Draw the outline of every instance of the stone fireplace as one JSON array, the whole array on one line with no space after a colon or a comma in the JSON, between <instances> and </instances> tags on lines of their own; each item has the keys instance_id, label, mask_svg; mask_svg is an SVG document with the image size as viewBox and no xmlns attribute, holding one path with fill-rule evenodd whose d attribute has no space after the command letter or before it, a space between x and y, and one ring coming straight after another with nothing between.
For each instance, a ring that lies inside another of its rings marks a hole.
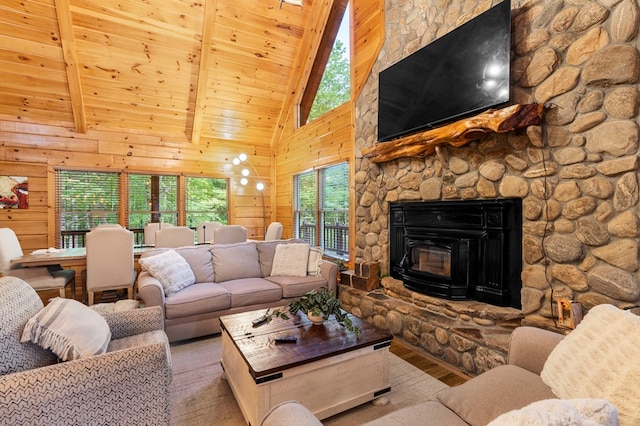
<instances>
[{"instance_id":1,"label":"stone fireplace","mask_svg":"<svg viewBox=\"0 0 640 426\"><path fill-rule=\"evenodd\" d=\"M355 120L356 158L354 163L356 212L355 262L377 262L380 266L382 288L369 292L341 286L341 298L345 307L378 326L391 330L396 337L473 375L504 362L509 336L514 326L528 325L561 330L555 309L558 298L579 302L585 311L603 302L634 310L640 303L639 249L640 221L638 214L639 191L638 124L638 79L640 60L637 48L640 14L636 0L568 2L560 0L512 1L512 88L514 103L538 103L547 105L542 125L505 134L489 134L462 147L444 147L425 157L403 158L376 164L359 155L360 150L377 144L377 73L488 8L492 2L445 0L387 0L385 4L386 40L371 73L356 102ZM513 197L522 200L522 287L519 307L499 307L482 301L445 299L407 289L393 271L390 238L392 205L399 202L490 200Z\"/></svg>"},{"instance_id":2,"label":"stone fireplace","mask_svg":"<svg viewBox=\"0 0 640 426\"><path fill-rule=\"evenodd\" d=\"M390 252L390 275L402 281L407 288L421 293L452 300L476 300L499 306L521 307L520 297L522 264L521 233L522 220L520 199L497 199L493 200L468 200L429 202L399 202L390 204L389 248Z\"/></svg>"}]
</instances>

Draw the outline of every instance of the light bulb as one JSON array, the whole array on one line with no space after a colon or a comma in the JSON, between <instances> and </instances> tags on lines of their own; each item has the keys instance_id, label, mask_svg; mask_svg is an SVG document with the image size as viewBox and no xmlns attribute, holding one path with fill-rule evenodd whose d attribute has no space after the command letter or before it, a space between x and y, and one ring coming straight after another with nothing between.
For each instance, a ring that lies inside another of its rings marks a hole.
<instances>
[{"instance_id":1,"label":"light bulb","mask_svg":"<svg viewBox=\"0 0 640 426\"><path fill-rule=\"evenodd\" d=\"M237 157L233 159L232 162L235 165L239 165L240 163L239 157L238 159Z\"/></svg>"},{"instance_id":2,"label":"light bulb","mask_svg":"<svg viewBox=\"0 0 640 426\"><path fill-rule=\"evenodd\" d=\"M241 172L242 175L246 177L249 176L250 172L249 170L245 168Z\"/></svg>"},{"instance_id":3,"label":"light bulb","mask_svg":"<svg viewBox=\"0 0 640 426\"><path fill-rule=\"evenodd\" d=\"M243 185L247 185L248 181L247 179L243 177L242 179L241 177L240 183Z\"/></svg>"},{"instance_id":4,"label":"light bulb","mask_svg":"<svg viewBox=\"0 0 640 426\"><path fill-rule=\"evenodd\" d=\"M247 159L247 155L243 153L239 154L239 157L240 161L246 161Z\"/></svg>"},{"instance_id":5,"label":"light bulb","mask_svg":"<svg viewBox=\"0 0 640 426\"><path fill-rule=\"evenodd\" d=\"M257 190L262 191L264 188L264 184L261 182L257 183L256 186Z\"/></svg>"}]
</instances>

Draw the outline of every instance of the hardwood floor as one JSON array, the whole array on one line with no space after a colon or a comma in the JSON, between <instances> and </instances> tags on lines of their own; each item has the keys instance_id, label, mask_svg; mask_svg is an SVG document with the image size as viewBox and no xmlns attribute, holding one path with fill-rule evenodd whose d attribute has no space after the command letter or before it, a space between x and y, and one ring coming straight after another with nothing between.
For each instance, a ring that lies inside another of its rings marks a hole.
<instances>
[{"instance_id":1,"label":"hardwood floor","mask_svg":"<svg viewBox=\"0 0 640 426\"><path fill-rule=\"evenodd\" d=\"M414 348L398 339L393 339L390 348L390 352L396 355L435 378L450 386L456 386L466 382L471 377L461 372L439 360L425 353L421 353Z\"/></svg>"}]
</instances>

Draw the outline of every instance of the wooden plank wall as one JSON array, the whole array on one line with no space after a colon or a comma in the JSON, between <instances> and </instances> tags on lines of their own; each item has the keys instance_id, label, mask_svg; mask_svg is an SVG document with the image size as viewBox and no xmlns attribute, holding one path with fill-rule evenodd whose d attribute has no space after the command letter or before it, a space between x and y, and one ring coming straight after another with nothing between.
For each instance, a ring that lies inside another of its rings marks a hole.
<instances>
[{"instance_id":1,"label":"wooden plank wall","mask_svg":"<svg viewBox=\"0 0 640 426\"><path fill-rule=\"evenodd\" d=\"M292 118L294 114L290 114L281 139L275 150L275 164L276 198L274 202L277 220L283 223L283 236L290 238L293 234L293 218L291 213L294 206L293 181L295 175L312 169L346 161L350 163L350 188L354 188L353 163L357 154L354 150L354 107L355 101L371 71L372 66L384 42L384 0L351 0L351 20L353 27L351 45L352 56L351 101L320 117L316 120L296 129ZM350 223L355 225L355 210L356 202L354 192L350 191L351 196ZM351 243L350 252L354 254L355 226L351 226Z\"/></svg>"},{"instance_id":2,"label":"wooden plank wall","mask_svg":"<svg viewBox=\"0 0 640 426\"><path fill-rule=\"evenodd\" d=\"M271 160L268 146L243 145L221 141L205 141L199 145L166 141L162 137L141 132L108 132L92 130L85 134L77 134L64 125L31 124L11 121L5 116L0 116L0 175L29 176L30 204L27 210L0 209L0 227L11 227L18 234L25 251L54 246L53 168L58 167L89 170L125 170L133 172L177 174L181 176L202 176L228 178L230 183L230 222L248 227L250 238L263 238L261 197L254 187L256 180L253 175L250 179L251 186L243 187L239 184L241 167L232 165L231 160L241 152L245 152L261 178L266 184L265 197L268 224L271 214L270 196L272 189L270 178Z\"/></svg>"},{"instance_id":3,"label":"wooden plank wall","mask_svg":"<svg viewBox=\"0 0 640 426\"><path fill-rule=\"evenodd\" d=\"M240 169L231 165L231 160L241 152L245 152L266 186L265 195L267 222L278 220L284 224L284 238L292 235L292 217L293 201L292 184L294 175L310 169L346 161L353 163L356 154L353 150L353 103L349 102L308 125L296 129L293 123L295 105L289 105L282 135L271 149L267 143L261 143L202 139L199 144L191 144L185 139L178 140L154 133L139 130L121 131L89 130L84 134L75 133L72 122L50 121L46 124L17 121L15 116L0 114L0 174L29 176L30 206L28 210L0 209L0 227L11 227L16 231L26 252L53 245L54 228L53 183L53 171L55 167L98 170L124 170L148 173L174 173L182 175L225 177L230 179L230 222L247 226L251 238L262 238L262 213L260 193L254 189L255 179L248 188L239 185ZM384 1L352 0L352 22L357 23L352 38L353 65L352 70L352 99L356 98L382 45L384 38ZM355 224L353 207L351 223ZM355 206L355 198L350 202Z\"/></svg>"}]
</instances>

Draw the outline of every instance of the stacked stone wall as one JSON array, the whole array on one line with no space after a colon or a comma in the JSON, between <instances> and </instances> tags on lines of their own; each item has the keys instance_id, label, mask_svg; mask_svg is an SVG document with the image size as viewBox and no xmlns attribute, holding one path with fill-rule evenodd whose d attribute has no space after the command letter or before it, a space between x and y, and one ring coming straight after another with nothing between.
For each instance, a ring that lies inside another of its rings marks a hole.
<instances>
[{"instance_id":1,"label":"stacked stone wall","mask_svg":"<svg viewBox=\"0 0 640 426\"><path fill-rule=\"evenodd\" d=\"M586 311L596 304L611 303L624 308L632 308L640 304L638 237L640 233L639 203L638 112L640 55L638 49L640 10L636 0L550 0L512 1L512 90L515 103L541 103L547 106L542 126L507 134L491 135L459 148L447 147L425 158L403 158L376 165L358 155L361 149L375 145L377 136L377 75L382 70L484 11L497 2L469 0L386 0L386 41L371 74L356 104L356 262L378 261L383 276L389 272L388 203L394 201L419 201L516 197L523 198L523 224L522 323L549 328L557 326L552 301L562 298L578 301ZM403 317L413 317L413 312L400 312Z\"/></svg>"}]
</instances>

